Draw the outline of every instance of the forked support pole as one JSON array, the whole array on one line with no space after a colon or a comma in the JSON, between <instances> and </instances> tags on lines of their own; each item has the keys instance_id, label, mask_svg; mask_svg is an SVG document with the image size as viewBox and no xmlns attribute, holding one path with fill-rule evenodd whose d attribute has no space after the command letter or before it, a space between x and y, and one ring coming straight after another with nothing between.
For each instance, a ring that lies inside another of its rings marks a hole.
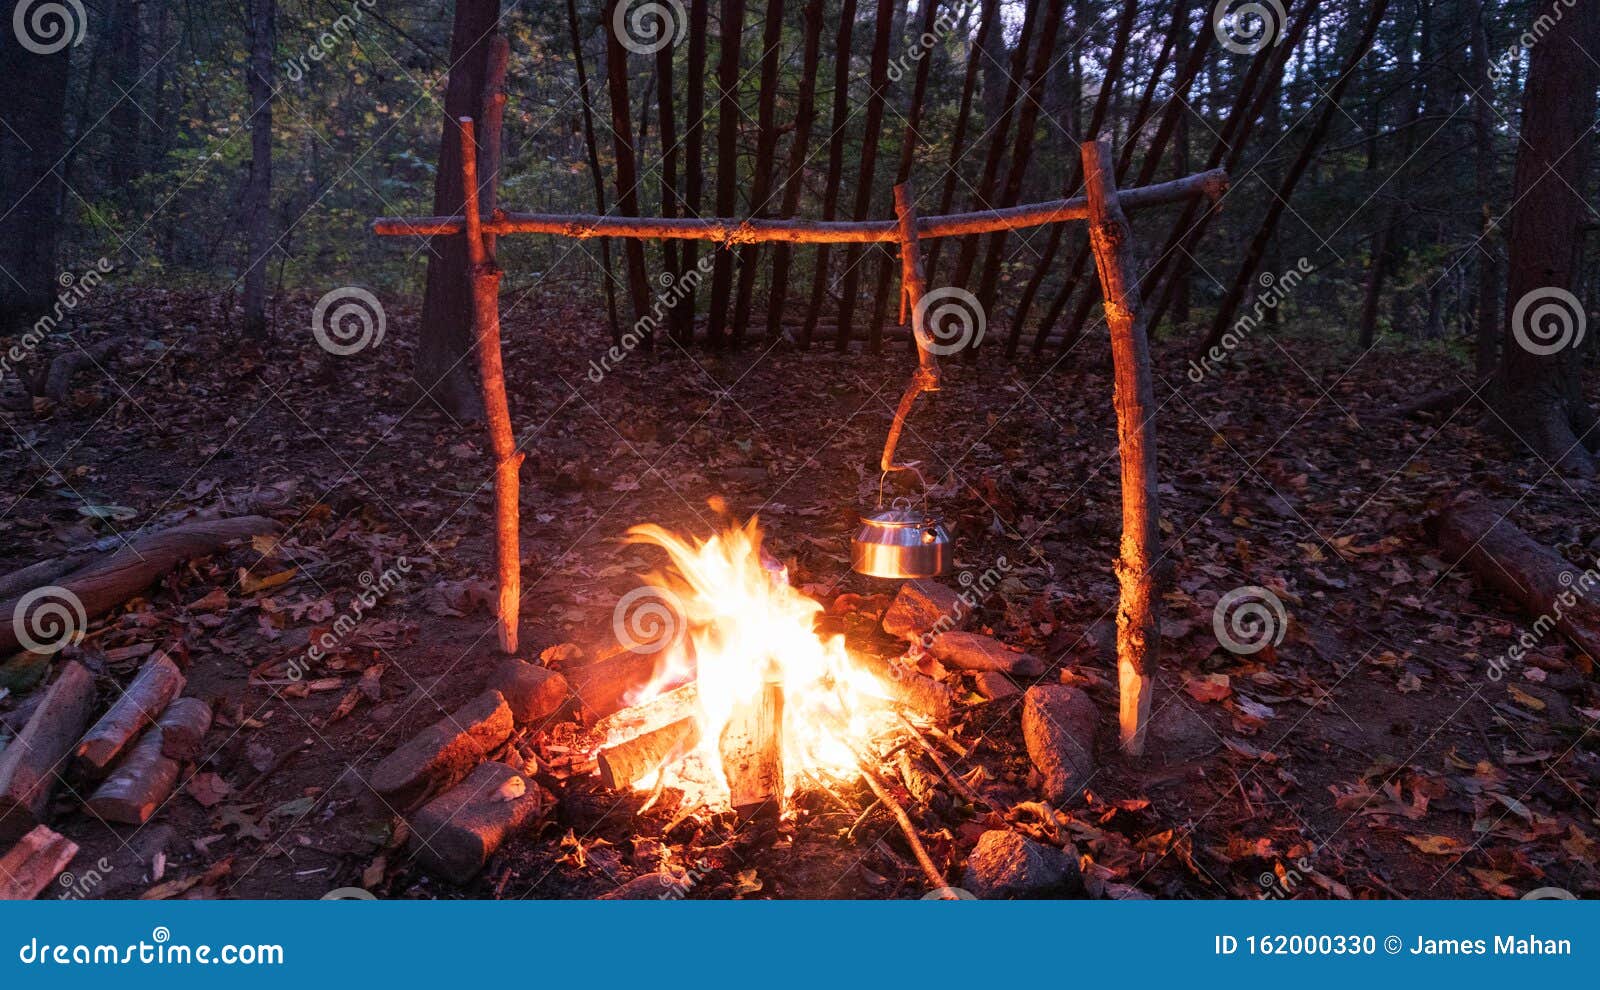
<instances>
[{"instance_id":1,"label":"forked support pole","mask_svg":"<svg viewBox=\"0 0 1600 990\"><path fill-rule=\"evenodd\" d=\"M1116 193L1111 145L1103 139L1082 144L1081 151L1088 203L1090 240L1101 285L1114 365L1114 400L1119 446L1122 501L1122 536L1115 568L1120 590L1117 630L1121 744L1124 752L1134 757L1143 753L1149 721L1154 674L1159 660L1159 598L1152 569L1160 553L1153 387L1145 311L1138 294L1138 275L1132 251L1131 230Z\"/></svg>"},{"instance_id":2,"label":"forked support pole","mask_svg":"<svg viewBox=\"0 0 1600 990\"><path fill-rule=\"evenodd\" d=\"M501 273L486 242L479 211L477 152L473 119L465 117L459 119L466 236L474 322L474 345L489 436L495 463L494 476L498 594L497 620L501 649L509 655L517 650L520 597L519 470L523 455L516 448L508 405L501 348L498 291ZM499 162L489 162L491 182Z\"/></svg>"}]
</instances>

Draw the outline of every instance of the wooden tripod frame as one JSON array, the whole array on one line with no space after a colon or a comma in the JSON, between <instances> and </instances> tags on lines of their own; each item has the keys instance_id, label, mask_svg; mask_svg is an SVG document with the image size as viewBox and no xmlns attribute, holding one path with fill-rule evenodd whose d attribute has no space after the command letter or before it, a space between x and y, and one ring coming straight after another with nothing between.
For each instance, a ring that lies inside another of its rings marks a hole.
<instances>
[{"instance_id":1,"label":"wooden tripod frame","mask_svg":"<svg viewBox=\"0 0 1600 990\"><path fill-rule=\"evenodd\" d=\"M385 236L466 236L474 323L475 351L495 468L499 641L504 652L516 653L520 607L519 470L523 455L514 442L501 353L495 238L506 234L541 233L574 238L609 237L701 239L730 245L775 241L798 243L891 242L899 244L902 266L902 314L909 313L920 362L897 408L880 463L884 471L908 469L892 460L899 436L918 395L939 389L940 373L922 305L927 293L919 248L920 239L978 234L1066 221L1086 221L1104 299L1114 365L1114 397L1121 469L1123 535L1115 568L1120 590L1117 624L1121 744L1131 756L1143 752L1159 650L1159 595L1151 570L1160 557L1153 390L1146 322L1126 211L1205 197L1217 201L1229 186L1226 172L1217 169L1160 184L1118 192L1110 143L1103 139L1081 144L1085 197L948 216L917 218L908 184L895 186L896 221L822 222L801 220L700 218L675 219L510 213L495 208L500 152L500 100L487 101L484 139L480 150L472 118L459 119L465 201L462 216L376 219L373 232ZM482 161L484 211L480 205L480 153Z\"/></svg>"}]
</instances>

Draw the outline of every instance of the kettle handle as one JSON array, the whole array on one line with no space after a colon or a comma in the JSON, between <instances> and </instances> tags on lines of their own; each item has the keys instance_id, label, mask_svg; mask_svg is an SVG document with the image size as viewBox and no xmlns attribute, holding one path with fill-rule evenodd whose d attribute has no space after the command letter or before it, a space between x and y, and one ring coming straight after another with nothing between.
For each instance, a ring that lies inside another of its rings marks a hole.
<instances>
[{"instance_id":1,"label":"kettle handle","mask_svg":"<svg viewBox=\"0 0 1600 990\"><path fill-rule=\"evenodd\" d=\"M929 486L927 478L920 470L918 460L895 465L893 470L908 470L916 476L922 487L922 502L925 508L927 504ZM886 470L881 473L878 496L876 507L882 509L884 500L886 480L891 471ZM899 496L891 501L891 507L896 507L900 501L904 500L908 509L916 503L907 496Z\"/></svg>"}]
</instances>

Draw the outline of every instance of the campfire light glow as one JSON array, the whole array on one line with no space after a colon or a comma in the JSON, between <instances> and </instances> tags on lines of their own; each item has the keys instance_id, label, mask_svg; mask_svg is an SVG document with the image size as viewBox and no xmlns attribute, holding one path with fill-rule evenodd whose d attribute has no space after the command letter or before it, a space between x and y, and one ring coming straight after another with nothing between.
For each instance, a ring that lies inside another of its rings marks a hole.
<instances>
[{"instance_id":1,"label":"campfire light glow","mask_svg":"<svg viewBox=\"0 0 1600 990\"><path fill-rule=\"evenodd\" d=\"M860 772L857 754L896 724L888 693L878 678L853 660L841 635L818 635L813 625L823 606L789 584L786 568L761 550L762 534L754 517L743 525L733 525L705 540L683 538L653 524L629 529L628 540L665 549L672 567L647 576L657 594L652 621L660 654L652 682L629 700L634 707L646 705L669 690L693 680L699 699L693 716L700 730L694 751L665 765L665 782L710 805L727 805L731 799L721 742L732 721L780 688L782 795L786 799L808 774L851 779ZM656 773L635 784L647 790L659 784Z\"/></svg>"}]
</instances>

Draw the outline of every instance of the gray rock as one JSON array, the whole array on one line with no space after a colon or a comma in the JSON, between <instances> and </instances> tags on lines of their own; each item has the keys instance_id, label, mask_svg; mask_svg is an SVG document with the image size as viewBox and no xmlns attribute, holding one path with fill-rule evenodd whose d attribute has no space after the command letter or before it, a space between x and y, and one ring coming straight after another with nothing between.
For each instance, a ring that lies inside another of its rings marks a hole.
<instances>
[{"instance_id":1,"label":"gray rock","mask_svg":"<svg viewBox=\"0 0 1600 990\"><path fill-rule=\"evenodd\" d=\"M956 592L934 581L926 579L916 579L905 582L883 618L883 628L891 635L914 642L937 630L958 629L967 617L967 608Z\"/></svg>"},{"instance_id":2,"label":"gray rock","mask_svg":"<svg viewBox=\"0 0 1600 990\"><path fill-rule=\"evenodd\" d=\"M991 637L971 632L951 631L942 634L933 639L929 647L932 656L948 666L971 671L993 671L1021 677L1038 677L1044 673L1044 663L1030 653L1012 651L999 641Z\"/></svg>"},{"instance_id":3,"label":"gray rock","mask_svg":"<svg viewBox=\"0 0 1600 990\"><path fill-rule=\"evenodd\" d=\"M1082 881L1076 851L1069 846L1066 851L1034 841L1009 830L993 830L983 833L968 859L963 878L964 888L982 899L1032 899L1073 896L1082 893Z\"/></svg>"},{"instance_id":4,"label":"gray rock","mask_svg":"<svg viewBox=\"0 0 1600 990\"><path fill-rule=\"evenodd\" d=\"M1018 694L1020 689L1004 674L997 672L987 671L977 673L973 675L974 682L977 692L988 700L998 700Z\"/></svg>"},{"instance_id":5,"label":"gray rock","mask_svg":"<svg viewBox=\"0 0 1600 990\"><path fill-rule=\"evenodd\" d=\"M419 863L432 873L457 884L465 884L480 871L509 834L527 825L540 811L541 795L537 785L523 777L516 769L504 763L488 762L476 767L463 782L425 806L412 820L410 846Z\"/></svg>"},{"instance_id":6,"label":"gray rock","mask_svg":"<svg viewBox=\"0 0 1600 990\"><path fill-rule=\"evenodd\" d=\"M1032 686L1025 694L1022 719L1025 745L1034 765L1043 777L1045 798L1059 807L1076 797L1096 770L1095 741L1098 712L1094 704L1083 691L1067 685L1054 684Z\"/></svg>"}]
</instances>

